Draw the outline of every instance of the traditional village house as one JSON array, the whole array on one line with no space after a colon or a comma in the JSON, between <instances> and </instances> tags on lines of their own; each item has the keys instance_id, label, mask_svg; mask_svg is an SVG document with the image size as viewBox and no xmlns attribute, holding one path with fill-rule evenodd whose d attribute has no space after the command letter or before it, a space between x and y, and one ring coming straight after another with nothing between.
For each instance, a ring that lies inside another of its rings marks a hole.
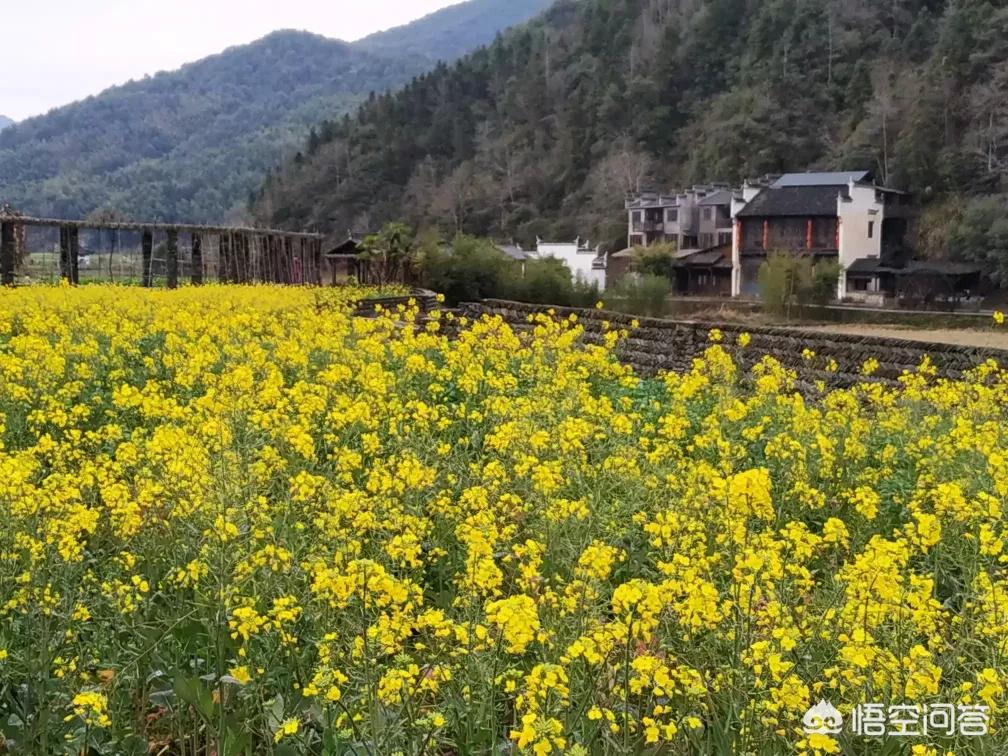
<instances>
[{"instance_id":1,"label":"traditional village house","mask_svg":"<svg viewBox=\"0 0 1008 756\"><path fill-rule=\"evenodd\" d=\"M880 271L904 265L907 257L905 241L914 207L905 193L875 185L868 171L787 174L776 179L746 183L731 205L734 222L732 253L733 263L732 293L736 296L758 296L758 270L768 255L778 251L812 256L815 260L833 260L842 267L837 286L837 298L880 304L895 291L895 274L890 278Z\"/></svg>"},{"instance_id":2,"label":"traditional village house","mask_svg":"<svg viewBox=\"0 0 1008 756\"><path fill-rule=\"evenodd\" d=\"M607 274L608 262L605 254L598 245L593 248L586 242L582 243L579 237L572 243L566 243L546 242L537 238L537 246L535 257L541 259L549 257L553 257L564 262L571 271L573 280L597 284L600 290L604 290L607 283Z\"/></svg>"},{"instance_id":3,"label":"traditional village house","mask_svg":"<svg viewBox=\"0 0 1008 756\"><path fill-rule=\"evenodd\" d=\"M731 294L732 274L731 244L732 238L732 222L731 211L733 192L724 184L701 185L676 194L647 193L628 199L625 204L628 215L628 248L611 256L611 282L629 273L634 248L665 244L673 249L674 284L676 293L727 296Z\"/></svg>"}]
</instances>

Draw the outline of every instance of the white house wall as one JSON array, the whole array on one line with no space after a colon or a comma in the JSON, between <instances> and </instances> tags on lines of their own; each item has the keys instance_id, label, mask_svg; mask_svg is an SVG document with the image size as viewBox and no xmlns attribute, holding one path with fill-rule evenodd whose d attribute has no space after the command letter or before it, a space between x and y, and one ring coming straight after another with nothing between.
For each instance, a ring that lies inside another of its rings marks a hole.
<instances>
[{"instance_id":1,"label":"white house wall","mask_svg":"<svg viewBox=\"0 0 1008 756\"><path fill-rule=\"evenodd\" d=\"M598 255L597 250L581 248L579 244L573 243L541 243L537 247L537 258L555 257L565 263L571 271L573 281L581 280L598 285L600 290L604 290L606 283L606 270L593 269L593 262Z\"/></svg>"},{"instance_id":2,"label":"white house wall","mask_svg":"<svg viewBox=\"0 0 1008 756\"><path fill-rule=\"evenodd\" d=\"M850 184L849 189L850 200L838 199L839 236L839 262L842 268L838 285L838 295L841 299L847 296L846 270L854 261L864 258L879 258L882 250L882 228L884 216L884 204L878 201L875 188ZM874 223L871 236L869 236L869 223Z\"/></svg>"}]
</instances>

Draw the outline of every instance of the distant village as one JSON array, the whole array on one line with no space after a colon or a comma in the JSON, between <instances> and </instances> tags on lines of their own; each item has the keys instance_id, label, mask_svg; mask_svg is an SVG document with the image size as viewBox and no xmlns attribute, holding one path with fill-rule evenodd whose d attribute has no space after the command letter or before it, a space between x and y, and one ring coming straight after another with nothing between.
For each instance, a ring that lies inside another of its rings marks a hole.
<instances>
[{"instance_id":1,"label":"distant village","mask_svg":"<svg viewBox=\"0 0 1008 756\"><path fill-rule=\"evenodd\" d=\"M759 268L773 254L782 252L840 264L835 297L841 301L878 306L919 306L938 301L954 301L961 306L980 302L989 289L981 266L973 263L916 259L907 238L918 209L910 194L877 185L869 171L793 173L747 181L740 188L716 183L671 193L645 192L625 199L628 224L627 247L610 253L583 240L553 242L538 240L535 251L512 245L500 245L503 252L518 260L553 256L565 262L574 277L606 289L632 273L632 264L638 249L664 245L672 251L673 291L678 295L759 298Z\"/></svg>"}]
</instances>

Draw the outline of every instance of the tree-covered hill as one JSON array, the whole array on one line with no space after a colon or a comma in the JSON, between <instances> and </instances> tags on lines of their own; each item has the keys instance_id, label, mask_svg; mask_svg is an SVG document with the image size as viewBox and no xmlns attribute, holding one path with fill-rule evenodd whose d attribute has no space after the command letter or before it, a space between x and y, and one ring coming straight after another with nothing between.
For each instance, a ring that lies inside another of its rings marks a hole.
<instances>
[{"instance_id":1,"label":"tree-covered hill","mask_svg":"<svg viewBox=\"0 0 1008 756\"><path fill-rule=\"evenodd\" d=\"M134 217L203 221L220 220L244 211L250 191L258 188L266 171L286 159L293 159L308 137L310 125L350 112L373 92L397 87L430 67L434 59L453 60L481 44L489 43L498 31L524 21L549 4L549 0L473 0L458 7L447 8L413 24L351 44L302 32L283 31L169 72L135 81L4 129L0 137L0 200L29 213L72 217L107 210ZM474 14L481 20L461 34L458 27ZM397 44L412 37L410 46Z\"/></svg>"},{"instance_id":2,"label":"tree-covered hill","mask_svg":"<svg viewBox=\"0 0 1008 756\"><path fill-rule=\"evenodd\" d=\"M260 218L291 226L361 227L397 217L532 243L537 234L571 239L578 234L617 243L626 231L621 206L624 193L646 186L667 187L694 181L735 181L765 173L822 168L872 168L881 182L914 191L933 207L946 207L936 222L941 225L962 197L1005 192L1008 169L1008 8L987 0L579 0L561 0L535 22L509 33L454 65L443 65L396 93L369 100L355 115L328 126L307 157L268 177L253 207Z\"/></svg>"},{"instance_id":3,"label":"tree-covered hill","mask_svg":"<svg viewBox=\"0 0 1008 756\"><path fill-rule=\"evenodd\" d=\"M0 115L0 131L14 124L14 121L6 116Z\"/></svg>"},{"instance_id":4,"label":"tree-covered hill","mask_svg":"<svg viewBox=\"0 0 1008 756\"><path fill-rule=\"evenodd\" d=\"M534 17L550 5L553 0L507 0L505 13L504 3L460 2L409 24L374 34L356 43L355 47L364 51L402 56L409 54L427 60L431 67L440 60L452 60L493 40L496 34L517 23Z\"/></svg>"}]
</instances>

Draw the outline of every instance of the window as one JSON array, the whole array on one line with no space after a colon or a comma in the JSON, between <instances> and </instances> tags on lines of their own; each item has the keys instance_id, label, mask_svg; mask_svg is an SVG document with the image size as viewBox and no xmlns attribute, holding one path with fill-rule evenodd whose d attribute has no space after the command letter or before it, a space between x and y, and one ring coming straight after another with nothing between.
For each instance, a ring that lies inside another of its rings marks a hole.
<instances>
[{"instance_id":1,"label":"window","mask_svg":"<svg viewBox=\"0 0 1008 756\"><path fill-rule=\"evenodd\" d=\"M868 223L868 237L869 239L873 238L875 222L870 220Z\"/></svg>"},{"instance_id":2,"label":"window","mask_svg":"<svg viewBox=\"0 0 1008 756\"><path fill-rule=\"evenodd\" d=\"M702 211L704 221L705 220L711 220L713 217L713 208L709 207L705 207Z\"/></svg>"},{"instance_id":3,"label":"window","mask_svg":"<svg viewBox=\"0 0 1008 756\"><path fill-rule=\"evenodd\" d=\"M666 210L666 220L669 222L677 222L678 218L678 208L670 208Z\"/></svg>"},{"instance_id":4,"label":"window","mask_svg":"<svg viewBox=\"0 0 1008 756\"><path fill-rule=\"evenodd\" d=\"M685 249L696 249L698 246L698 238L694 235L688 235L683 237L682 248Z\"/></svg>"},{"instance_id":5,"label":"window","mask_svg":"<svg viewBox=\"0 0 1008 756\"><path fill-rule=\"evenodd\" d=\"M862 278L858 278L853 280L854 290L864 292L868 291L869 285L869 279Z\"/></svg>"}]
</instances>

